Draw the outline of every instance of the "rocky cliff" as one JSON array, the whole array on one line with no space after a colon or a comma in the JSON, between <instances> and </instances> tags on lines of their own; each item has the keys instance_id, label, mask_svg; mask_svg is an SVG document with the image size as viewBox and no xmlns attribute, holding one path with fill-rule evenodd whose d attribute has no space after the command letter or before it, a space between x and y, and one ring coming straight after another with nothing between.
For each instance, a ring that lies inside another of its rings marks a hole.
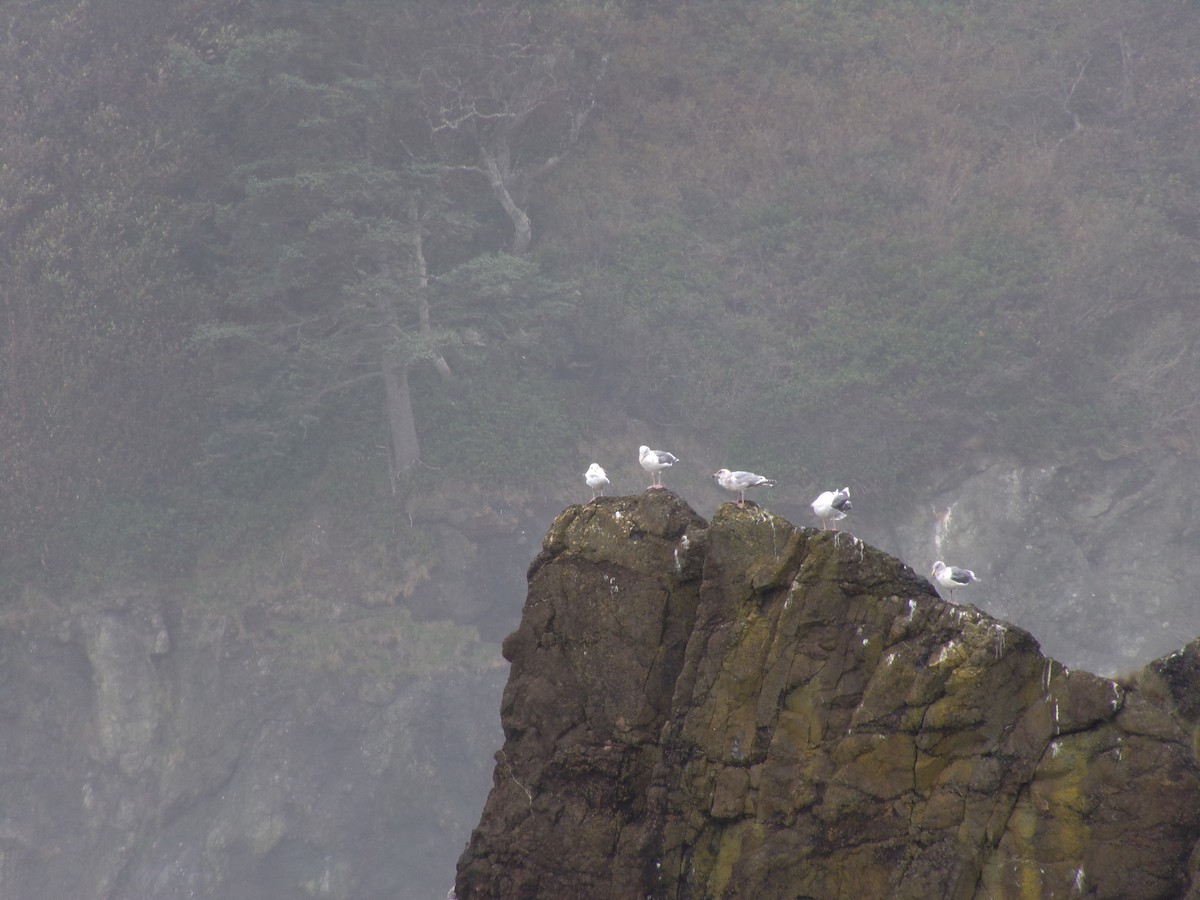
<instances>
[{"instance_id":1,"label":"rocky cliff","mask_svg":"<svg viewBox=\"0 0 1200 900\"><path fill-rule=\"evenodd\" d=\"M1043 656L1032 635L970 607L947 604L909 567L848 535L798 528L759 507L722 505L709 525L671 493L651 493L572 507L557 517L532 568L521 626L503 645L512 666L501 709L505 736L484 813L458 866L458 899L538 897L597 898L1198 897L1192 855L1200 833L1200 769L1195 748L1200 651L1193 645L1120 683L1067 668Z\"/></svg>"}]
</instances>

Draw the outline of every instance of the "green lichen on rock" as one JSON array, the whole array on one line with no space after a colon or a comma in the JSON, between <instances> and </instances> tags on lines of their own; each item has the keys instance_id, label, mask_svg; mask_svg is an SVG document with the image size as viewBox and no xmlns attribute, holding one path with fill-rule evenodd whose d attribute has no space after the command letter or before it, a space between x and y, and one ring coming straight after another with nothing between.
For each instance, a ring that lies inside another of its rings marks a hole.
<instances>
[{"instance_id":1,"label":"green lichen on rock","mask_svg":"<svg viewBox=\"0 0 1200 900\"><path fill-rule=\"evenodd\" d=\"M587 562L639 571L672 573L681 581L698 576L707 523L669 492L654 491L631 497L599 498L591 503L568 508L555 520L543 542L543 552L533 564L535 569L550 559L568 556Z\"/></svg>"},{"instance_id":2,"label":"green lichen on rock","mask_svg":"<svg viewBox=\"0 0 1200 900\"><path fill-rule=\"evenodd\" d=\"M658 492L571 508L557 519L530 574L530 592L521 626L504 646L513 666L503 714L508 739L483 819L460 863L458 897L532 896L696 898L843 897L1019 898L1053 896L1172 897L1188 895L1193 880L1187 862L1200 833L1200 779L1180 665L1143 680L1138 690L1064 667L1042 656L1034 637L975 609L946 603L907 566L846 534L799 528L755 505L723 505L708 526L674 496Z\"/></svg>"}]
</instances>

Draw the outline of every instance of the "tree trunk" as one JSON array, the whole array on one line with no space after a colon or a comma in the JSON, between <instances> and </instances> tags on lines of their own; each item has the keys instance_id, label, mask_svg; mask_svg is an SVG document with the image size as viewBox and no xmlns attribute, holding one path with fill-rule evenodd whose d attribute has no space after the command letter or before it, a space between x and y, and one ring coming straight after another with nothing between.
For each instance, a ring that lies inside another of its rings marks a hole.
<instances>
[{"instance_id":1,"label":"tree trunk","mask_svg":"<svg viewBox=\"0 0 1200 900\"><path fill-rule=\"evenodd\" d=\"M389 429L393 486L396 478L407 473L420 458L420 450L412 407L410 387L408 380L408 360L392 347L387 347L382 353L381 366L385 390L385 415ZM400 334L400 323L393 297L385 296L379 299L379 312L388 332L396 335Z\"/></svg>"},{"instance_id":2,"label":"tree trunk","mask_svg":"<svg viewBox=\"0 0 1200 900\"><path fill-rule=\"evenodd\" d=\"M509 151L507 137L501 136L496 139L497 146L495 153L486 147L480 146L482 162L493 193L512 222L514 229L514 234L511 252L515 255L523 255L529 248L532 241L531 219L517 203L510 190L510 184L514 177L509 164Z\"/></svg>"},{"instance_id":3,"label":"tree trunk","mask_svg":"<svg viewBox=\"0 0 1200 900\"><path fill-rule=\"evenodd\" d=\"M386 415L389 427L393 479L407 473L420 458L420 451L413 412L406 366L394 359L395 354L387 353L383 362L383 376L385 388Z\"/></svg>"},{"instance_id":4,"label":"tree trunk","mask_svg":"<svg viewBox=\"0 0 1200 900\"><path fill-rule=\"evenodd\" d=\"M417 289L419 333L426 338L431 332L430 312L428 296L429 277L426 258L423 251L423 234L415 204L411 204L409 210L409 217L413 230L413 266ZM434 367L444 381L454 383L454 375L443 355L438 354L433 357Z\"/></svg>"}]
</instances>

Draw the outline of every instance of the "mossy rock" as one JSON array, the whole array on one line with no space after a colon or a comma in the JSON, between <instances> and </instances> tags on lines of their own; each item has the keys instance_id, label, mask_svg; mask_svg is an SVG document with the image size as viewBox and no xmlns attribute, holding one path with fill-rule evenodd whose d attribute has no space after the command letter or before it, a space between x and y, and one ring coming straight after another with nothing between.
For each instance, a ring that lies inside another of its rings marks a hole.
<instances>
[{"instance_id":1,"label":"mossy rock","mask_svg":"<svg viewBox=\"0 0 1200 900\"><path fill-rule=\"evenodd\" d=\"M1200 835L1200 769L1193 746L1188 665L1169 661L1131 688L1066 668L1042 655L1034 637L973 607L945 603L911 568L846 534L798 528L754 504L722 506L708 526L668 491L571 507L556 521L534 566L522 626L504 645L514 667L505 699L506 762L460 870L459 898L544 895L619 898L883 897L1014 898L1077 896L1168 898L1187 895L1191 879L1188 861Z\"/></svg>"}]
</instances>

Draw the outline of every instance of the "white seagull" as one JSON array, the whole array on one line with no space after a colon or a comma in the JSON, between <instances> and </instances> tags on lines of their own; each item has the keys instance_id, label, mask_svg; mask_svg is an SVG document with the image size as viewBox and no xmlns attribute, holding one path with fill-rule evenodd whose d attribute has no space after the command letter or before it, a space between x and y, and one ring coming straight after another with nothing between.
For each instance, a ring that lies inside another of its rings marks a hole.
<instances>
[{"instance_id":1,"label":"white seagull","mask_svg":"<svg viewBox=\"0 0 1200 900\"><path fill-rule=\"evenodd\" d=\"M661 482L661 474L662 470L673 466L679 459L671 453L666 451L652 450L647 445L642 445L639 449L639 461L644 470L652 474L653 481L648 489L663 489L664 487Z\"/></svg>"},{"instance_id":2,"label":"white seagull","mask_svg":"<svg viewBox=\"0 0 1200 900\"><path fill-rule=\"evenodd\" d=\"M822 521L822 529L828 529L828 519L836 522L845 518L852 507L849 497L849 487L844 487L838 491L824 491L812 502L811 506L814 512ZM837 531L836 524L833 530Z\"/></svg>"},{"instance_id":3,"label":"white seagull","mask_svg":"<svg viewBox=\"0 0 1200 900\"><path fill-rule=\"evenodd\" d=\"M964 587L980 580L973 571L953 566L948 566L942 560L934 561L931 571L931 576L939 586L949 590L951 602L954 602L954 588Z\"/></svg>"},{"instance_id":4,"label":"white seagull","mask_svg":"<svg viewBox=\"0 0 1200 900\"><path fill-rule=\"evenodd\" d=\"M611 483L606 474L605 470L597 463L593 462L584 474L585 481L588 487L592 489L592 500L594 500L599 496L603 497L603 489Z\"/></svg>"},{"instance_id":5,"label":"white seagull","mask_svg":"<svg viewBox=\"0 0 1200 900\"><path fill-rule=\"evenodd\" d=\"M746 471L731 471L723 467L712 476L722 488L739 494L739 499L736 504L738 508L744 508L744 492L749 488L762 486L767 487L776 486L777 481Z\"/></svg>"}]
</instances>

